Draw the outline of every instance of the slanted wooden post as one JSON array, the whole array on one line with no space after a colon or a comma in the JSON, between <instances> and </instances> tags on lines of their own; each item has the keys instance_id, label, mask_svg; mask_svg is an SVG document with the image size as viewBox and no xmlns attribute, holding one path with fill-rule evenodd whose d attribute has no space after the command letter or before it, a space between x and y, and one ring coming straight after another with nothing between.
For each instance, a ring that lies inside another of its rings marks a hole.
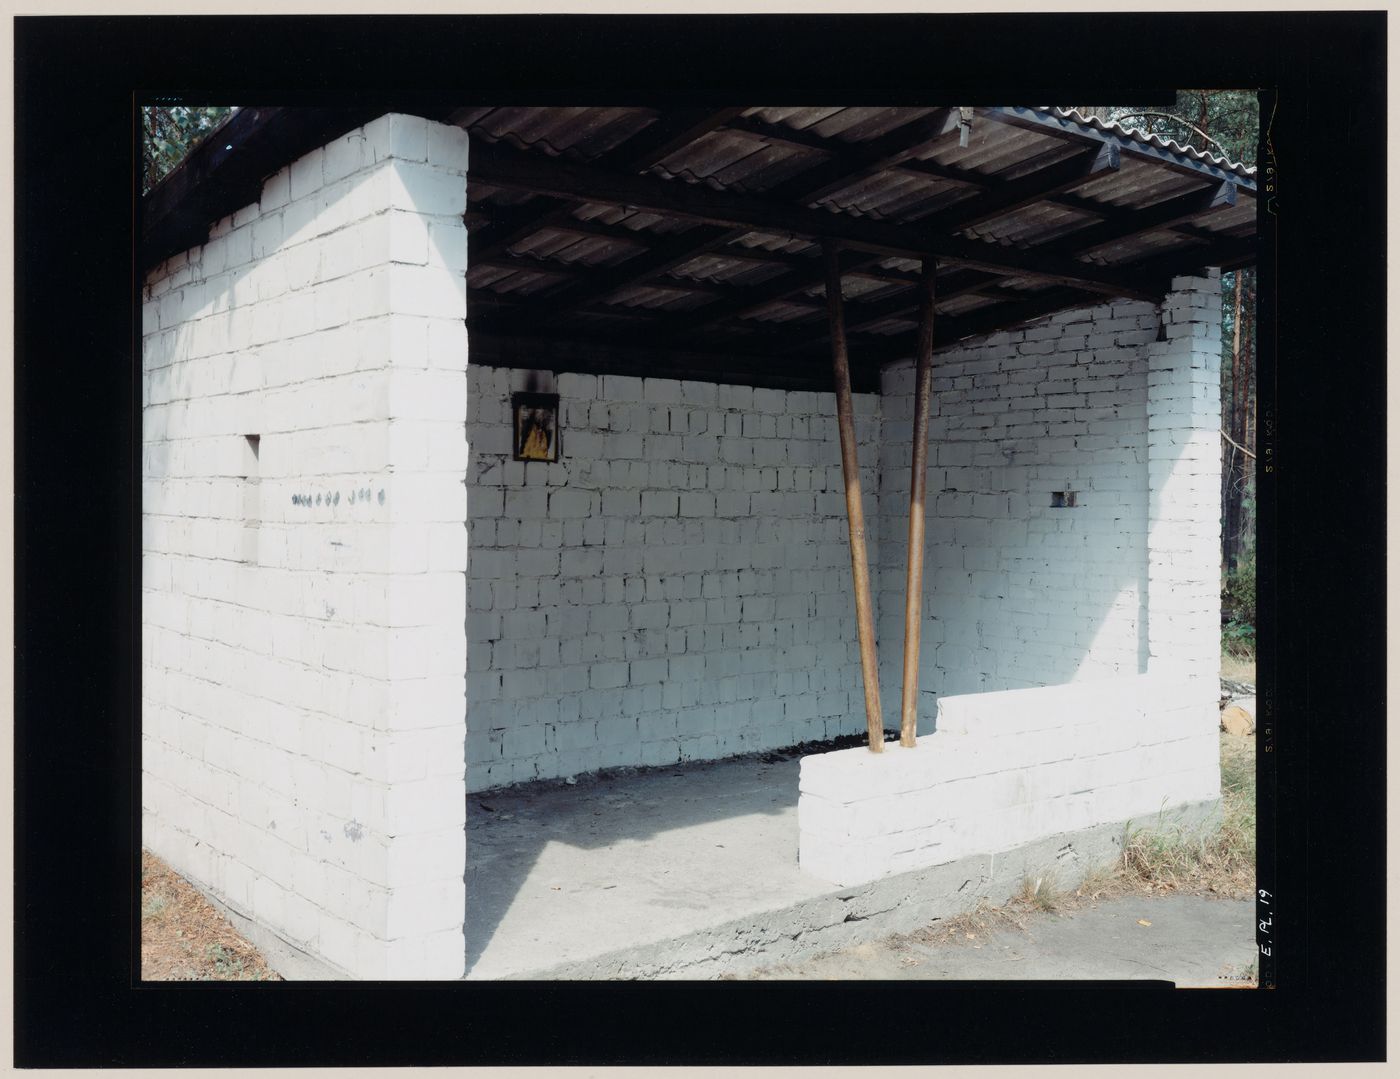
<instances>
[{"instance_id":1,"label":"slanted wooden post","mask_svg":"<svg viewBox=\"0 0 1400 1079\"><path fill-rule=\"evenodd\" d=\"M913 748L916 744L925 533L929 416L929 403L931 395L936 264L933 259L925 259L922 266L921 309L917 346L908 540L908 554L900 745Z\"/></svg>"},{"instance_id":2,"label":"slanted wooden post","mask_svg":"<svg viewBox=\"0 0 1400 1079\"><path fill-rule=\"evenodd\" d=\"M880 700L874 624L852 400L842 301L839 256L835 243L824 241L825 283L831 337L836 401L848 522L869 747L872 752L883 752L883 718Z\"/></svg>"}]
</instances>

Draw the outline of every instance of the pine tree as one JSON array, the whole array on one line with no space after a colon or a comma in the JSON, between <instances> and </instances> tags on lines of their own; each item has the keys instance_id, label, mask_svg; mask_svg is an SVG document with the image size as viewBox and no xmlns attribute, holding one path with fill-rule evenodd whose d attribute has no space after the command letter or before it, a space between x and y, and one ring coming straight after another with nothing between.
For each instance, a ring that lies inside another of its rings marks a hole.
<instances>
[{"instance_id":1,"label":"pine tree","mask_svg":"<svg viewBox=\"0 0 1400 1079\"><path fill-rule=\"evenodd\" d=\"M152 188L181 162L198 143L236 109L228 107L144 106L142 110L143 126L143 194Z\"/></svg>"}]
</instances>

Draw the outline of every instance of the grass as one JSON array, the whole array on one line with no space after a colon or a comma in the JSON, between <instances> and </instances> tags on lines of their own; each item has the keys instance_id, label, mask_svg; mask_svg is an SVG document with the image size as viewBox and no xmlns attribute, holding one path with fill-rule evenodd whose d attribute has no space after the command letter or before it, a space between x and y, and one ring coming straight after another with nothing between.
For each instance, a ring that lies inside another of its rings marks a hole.
<instances>
[{"instance_id":1,"label":"grass","mask_svg":"<svg viewBox=\"0 0 1400 1079\"><path fill-rule=\"evenodd\" d=\"M1244 898L1253 895L1256 851L1255 781L1255 750L1253 737L1221 733L1221 813L1218 819L1193 827L1164 825L1160 820L1152 825L1130 829L1125 839L1123 852L1116 866L1081 884L1076 894L1098 897L1120 890L1213 894L1231 898Z\"/></svg>"},{"instance_id":2,"label":"grass","mask_svg":"<svg viewBox=\"0 0 1400 1079\"><path fill-rule=\"evenodd\" d=\"M1037 876L1033 879L1029 876L1023 879L1020 891L1012 901L1028 909L1043 912L1054 912L1065 906L1069 896L1059 888L1053 873Z\"/></svg>"},{"instance_id":3,"label":"grass","mask_svg":"<svg viewBox=\"0 0 1400 1079\"><path fill-rule=\"evenodd\" d=\"M1235 654L1222 648L1221 659L1221 676L1232 681L1256 684L1256 670L1255 657L1253 653L1243 654Z\"/></svg>"}]
</instances>

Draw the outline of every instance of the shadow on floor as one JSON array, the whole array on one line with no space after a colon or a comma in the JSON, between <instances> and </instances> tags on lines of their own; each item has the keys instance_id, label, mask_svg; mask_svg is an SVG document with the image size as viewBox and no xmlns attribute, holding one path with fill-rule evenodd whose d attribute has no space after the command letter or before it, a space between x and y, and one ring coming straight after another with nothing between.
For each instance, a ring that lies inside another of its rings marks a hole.
<instances>
[{"instance_id":1,"label":"shadow on floor","mask_svg":"<svg viewBox=\"0 0 1400 1079\"><path fill-rule=\"evenodd\" d=\"M489 978L528 971L669 938L832 891L836 886L799 871L797 815L799 762L805 748L738 758L581 778L574 784L551 781L469 795L467 811L466 938L468 978Z\"/></svg>"}]
</instances>

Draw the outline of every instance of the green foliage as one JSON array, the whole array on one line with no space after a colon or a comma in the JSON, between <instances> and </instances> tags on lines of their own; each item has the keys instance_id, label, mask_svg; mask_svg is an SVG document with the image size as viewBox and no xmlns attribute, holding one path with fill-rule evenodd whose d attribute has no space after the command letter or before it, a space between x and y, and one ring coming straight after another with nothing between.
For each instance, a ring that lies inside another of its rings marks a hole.
<instances>
[{"instance_id":1,"label":"green foliage","mask_svg":"<svg viewBox=\"0 0 1400 1079\"><path fill-rule=\"evenodd\" d=\"M190 150L234 111L232 107L143 106L143 193L151 189L183 160Z\"/></svg>"},{"instance_id":2,"label":"green foliage","mask_svg":"<svg viewBox=\"0 0 1400 1079\"><path fill-rule=\"evenodd\" d=\"M1256 564L1252 554L1239 562L1235 571L1226 575L1221 596L1222 622L1222 648L1234 656L1252 656L1255 646L1256 604Z\"/></svg>"},{"instance_id":3,"label":"green foliage","mask_svg":"<svg viewBox=\"0 0 1400 1079\"><path fill-rule=\"evenodd\" d=\"M1258 98L1254 90L1187 89L1178 91L1173 104L1074 106L1082 113L1096 115L1102 119L1164 138L1249 165L1256 161L1259 132Z\"/></svg>"}]
</instances>

